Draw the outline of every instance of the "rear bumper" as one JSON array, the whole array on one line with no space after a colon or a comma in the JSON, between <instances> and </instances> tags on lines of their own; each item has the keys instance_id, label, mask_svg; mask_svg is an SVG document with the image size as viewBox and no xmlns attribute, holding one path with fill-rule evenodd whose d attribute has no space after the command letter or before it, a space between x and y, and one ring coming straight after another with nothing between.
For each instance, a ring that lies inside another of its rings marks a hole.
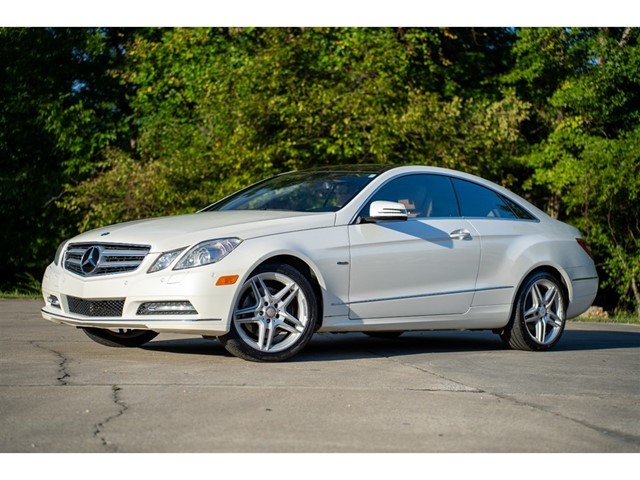
<instances>
[{"instance_id":1,"label":"rear bumper","mask_svg":"<svg viewBox=\"0 0 640 480\"><path fill-rule=\"evenodd\" d=\"M567 310L567 318L574 318L585 312L592 304L597 294L599 281L598 276L595 277L572 279L573 294Z\"/></svg>"}]
</instances>

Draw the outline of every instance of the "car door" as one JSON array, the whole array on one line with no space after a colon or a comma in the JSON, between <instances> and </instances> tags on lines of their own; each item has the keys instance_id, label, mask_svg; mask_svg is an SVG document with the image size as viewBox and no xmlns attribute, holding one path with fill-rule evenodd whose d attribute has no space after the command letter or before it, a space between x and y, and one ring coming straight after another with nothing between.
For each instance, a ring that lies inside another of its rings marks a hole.
<instances>
[{"instance_id":1,"label":"car door","mask_svg":"<svg viewBox=\"0 0 640 480\"><path fill-rule=\"evenodd\" d=\"M356 223L348 227L350 248L349 315L351 319L384 318L460 314L468 310L472 302L480 258L480 241L474 227L459 215L457 203L450 179L445 175L411 174L390 180L372 196L364 207L362 216L366 216L371 203L377 199L404 203L411 217L405 221L385 221L373 223Z\"/></svg>"}]
</instances>

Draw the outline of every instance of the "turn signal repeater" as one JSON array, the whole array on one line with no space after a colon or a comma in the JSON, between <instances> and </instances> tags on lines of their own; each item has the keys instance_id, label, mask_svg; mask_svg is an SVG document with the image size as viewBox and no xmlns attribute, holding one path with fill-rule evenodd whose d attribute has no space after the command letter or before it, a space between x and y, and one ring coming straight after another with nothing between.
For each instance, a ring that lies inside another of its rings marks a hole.
<instances>
[{"instance_id":1,"label":"turn signal repeater","mask_svg":"<svg viewBox=\"0 0 640 480\"><path fill-rule=\"evenodd\" d=\"M216 285L219 286L231 285L235 284L239 277L238 275L225 275L227 276L222 276L216 280Z\"/></svg>"}]
</instances>

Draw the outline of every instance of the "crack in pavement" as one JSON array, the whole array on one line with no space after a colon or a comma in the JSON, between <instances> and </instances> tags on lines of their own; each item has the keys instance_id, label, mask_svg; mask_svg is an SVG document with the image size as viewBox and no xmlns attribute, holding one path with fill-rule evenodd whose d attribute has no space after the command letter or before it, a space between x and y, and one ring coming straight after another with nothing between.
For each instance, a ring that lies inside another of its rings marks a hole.
<instances>
[{"instance_id":1,"label":"crack in pavement","mask_svg":"<svg viewBox=\"0 0 640 480\"><path fill-rule=\"evenodd\" d=\"M629 443L636 446L640 443L640 436L635 435L599 426L586 421L570 417L566 415L533 403L519 400L508 394L503 394L489 391L469 386L440 374L431 371L423 367L402 362L397 359L384 354L369 350L369 353L376 355L407 367L421 371L461 386L465 388L468 393L480 393L493 396L493 397L507 401L520 406L524 406L546 414L549 414L564 420L575 423L598 433L606 435L624 443ZM422 391L426 389L414 389Z\"/></svg>"},{"instance_id":2,"label":"crack in pavement","mask_svg":"<svg viewBox=\"0 0 640 480\"><path fill-rule=\"evenodd\" d=\"M517 399L510 395L491 392L486 392L489 394L503 400L509 401L517 405L524 406L548 414L555 416L561 419L575 423L599 433L607 435L625 443L630 443L637 447L640 443L640 436L635 435L599 426L586 421L571 417L536 404Z\"/></svg>"},{"instance_id":3,"label":"crack in pavement","mask_svg":"<svg viewBox=\"0 0 640 480\"><path fill-rule=\"evenodd\" d=\"M71 377L66 368L68 360L66 356L61 352L59 352L51 348L47 347L41 345L35 341L30 341L29 343L37 348L41 349L54 354L61 360L58 363L58 371L61 375L56 378L58 386L66 386L70 384L66 381Z\"/></svg>"},{"instance_id":4,"label":"crack in pavement","mask_svg":"<svg viewBox=\"0 0 640 480\"><path fill-rule=\"evenodd\" d=\"M103 447L112 452L118 452L118 446L109 441L104 434L104 430L106 425L113 420L122 416L130 408L120 398L119 393L122 389L116 385L113 385L111 398L113 403L118 407L117 413L108 417L104 420L94 425L93 435L99 440Z\"/></svg>"},{"instance_id":5,"label":"crack in pavement","mask_svg":"<svg viewBox=\"0 0 640 480\"><path fill-rule=\"evenodd\" d=\"M118 450L118 447L112 444L103 433L106 424L114 419L123 415L129 407L120 399L119 391L122 389L116 385L112 385L112 391L111 400L117 407L117 413L108 417L104 420L94 425L93 430L93 434L107 450L115 452ZM53 354L59 359L58 364L58 368L59 376L56 378L57 386L71 386L68 380L71 376L67 369L68 358L63 353L40 344L36 340L28 342L35 347Z\"/></svg>"},{"instance_id":6,"label":"crack in pavement","mask_svg":"<svg viewBox=\"0 0 640 480\"><path fill-rule=\"evenodd\" d=\"M450 383L461 386L461 388L457 390L437 389L408 389L412 390L441 391L462 391L472 393L486 393L484 390L469 386L461 382L448 378L445 376L434 372L422 367L408 363L403 362L395 358L388 355L371 350L367 350L368 353L388 360L398 364L433 376Z\"/></svg>"}]
</instances>

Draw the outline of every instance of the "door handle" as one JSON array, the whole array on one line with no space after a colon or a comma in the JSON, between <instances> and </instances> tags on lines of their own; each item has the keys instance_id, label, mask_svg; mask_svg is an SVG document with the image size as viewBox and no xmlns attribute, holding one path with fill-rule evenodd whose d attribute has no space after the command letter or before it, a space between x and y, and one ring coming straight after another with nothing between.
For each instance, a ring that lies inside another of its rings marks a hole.
<instances>
[{"instance_id":1,"label":"door handle","mask_svg":"<svg viewBox=\"0 0 640 480\"><path fill-rule=\"evenodd\" d=\"M471 240L472 238L471 234L468 230L464 229L457 229L459 230L452 231L449 235L451 239L458 240Z\"/></svg>"}]
</instances>

